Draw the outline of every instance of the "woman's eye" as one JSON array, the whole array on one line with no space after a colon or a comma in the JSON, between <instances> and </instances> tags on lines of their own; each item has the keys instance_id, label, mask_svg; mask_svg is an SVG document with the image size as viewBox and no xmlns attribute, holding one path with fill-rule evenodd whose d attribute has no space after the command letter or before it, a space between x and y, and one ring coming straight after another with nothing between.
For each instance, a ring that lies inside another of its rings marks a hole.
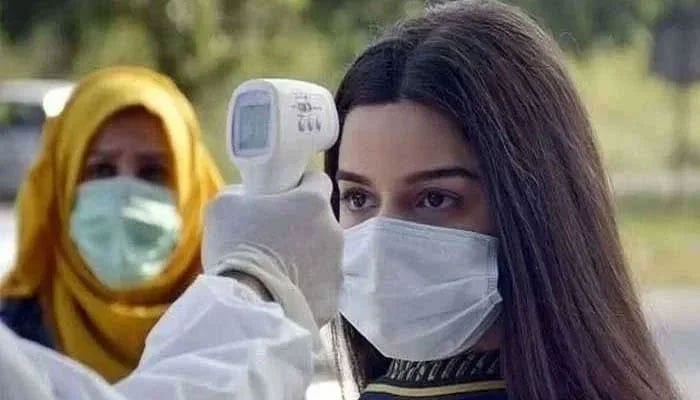
<instances>
[{"instance_id":1,"label":"woman's eye","mask_svg":"<svg viewBox=\"0 0 700 400\"><path fill-rule=\"evenodd\" d=\"M138 171L138 178L149 182L158 184L162 184L166 182L168 178L168 173L166 168L164 165L156 164L152 164L141 167Z\"/></svg>"},{"instance_id":2,"label":"woman's eye","mask_svg":"<svg viewBox=\"0 0 700 400\"><path fill-rule=\"evenodd\" d=\"M340 197L342 202L348 210L353 211L360 211L376 206L376 202L369 193L363 191L355 190L349 190Z\"/></svg>"},{"instance_id":3,"label":"woman's eye","mask_svg":"<svg viewBox=\"0 0 700 400\"><path fill-rule=\"evenodd\" d=\"M89 169L88 179L104 179L113 177L117 175L118 171L116 166L110 163L106 162L100 162L92 165Z\"/></svg>"},{"instance_id":4,"label":"woman's eye","mask_svg":"<svg viewBox=\"0 0 700 400\"><path fill-rule=\"evenodd\" d=\"M460 198L456 195L442 192L434 191L429 191L420 197L417 205L419 208L436 209L444 209L454 207L458 202Z\"/></svg>"}]
</instances>

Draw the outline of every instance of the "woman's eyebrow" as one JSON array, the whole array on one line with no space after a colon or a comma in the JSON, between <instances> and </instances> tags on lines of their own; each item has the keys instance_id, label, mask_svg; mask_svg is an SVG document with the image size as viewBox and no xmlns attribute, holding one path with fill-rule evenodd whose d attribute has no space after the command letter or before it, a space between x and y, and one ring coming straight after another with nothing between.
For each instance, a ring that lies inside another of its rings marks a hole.
<instances>
[{"instance_id":1,"label":"woman's eyebrow","mask_svg":"<svg viewBox=\"0 0 700 400\"><path fill-rule=\"evenodd\" d=\"M457 177L461 177L469 179L478 180L480 175L463 167L448 167L446 168L442 168L417 172L410 175L405 179L407 183L412 184L424 181L447 178Z\"/></svg>"},{"instance_id":2,"label":"woman's eyebrow","mask_svg":"<svg viewBox=\"0 0 700 400\"><path fill-rule=\"evenodd\" d=\"M136 156L140 159L153 159L157 160L167 158L168 156L168 152L163 150L141 150L143 151L138 151L136 152Z\"/></svg>"},{"instance_id":3,"label":"woman's eyebrow","mask_svg":"<svg viewBox=\"0 0 700 400\"><path fill-rule=\"evenodd\" d=\"M342 170L338 170L335 177L336 181L348 181L358 183L363 185L370 186L372 181L370 179L359 174Z\"/></svg>"},{"instance_id":4,"label":"woman's eyebrow","mask_svg":"<svg viewBox=\"0 0 700 400\"><path fill-rule=\"evenodd\" d=\"M122 154L121 150L107 149L99 149L99 148L92 151L87 154L86 158L94 160L97 159L110 159L118 157Z\"/></svg>"}]
</instances>

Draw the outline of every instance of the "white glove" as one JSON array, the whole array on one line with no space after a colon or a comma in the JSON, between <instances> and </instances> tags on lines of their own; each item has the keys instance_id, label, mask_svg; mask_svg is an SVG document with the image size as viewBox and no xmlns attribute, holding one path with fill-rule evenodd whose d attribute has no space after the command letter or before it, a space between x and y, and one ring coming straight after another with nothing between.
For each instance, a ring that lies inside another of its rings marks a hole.
<instances>
[{"instance_id":1,"label":"white glove","mask_svg":"<svg viewBox=\"0 0 700 400\"><path fill-rule=\"evenodd\" d=\"M298 187L285 193L270 195L252 195L244 192L240 186L233 186L220 193L207 210L202 249L202 261L206 273L218 275L234 271L250 275L262 283L276 302L281 305L288 317L308 329L314 334L337 314L337 300L342 278L341 269L343 242L342 230L335 219L330 206L331 181L324 173L306 173Z\"/></svg>"}]
</instances>

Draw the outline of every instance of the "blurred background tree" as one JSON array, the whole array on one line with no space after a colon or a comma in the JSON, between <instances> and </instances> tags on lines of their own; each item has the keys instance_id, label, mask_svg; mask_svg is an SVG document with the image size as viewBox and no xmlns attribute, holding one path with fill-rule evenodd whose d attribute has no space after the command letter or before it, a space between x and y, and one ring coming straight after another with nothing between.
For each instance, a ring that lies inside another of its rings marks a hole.
<instances>
[{"instance_id":1,"label":"blurred background tree","mask_svg":"<svg viewBox=\"0 0 700 400\"><path fill-rule=\"evenodd\" d=\"M305 58L307 45L314 45L308 39L326 43L329 68L347 63L381 27L404 16L418 13L426 3L416 0L180 0L38 0L29 1L0 0L0 23L4 36L11 45L20 46L42 37L46 52L36 67L39 73L46 76L80 74L87 68L121 61L147 63L172 76L188 94L196 96L201 90L242 68L242 59L251 56L275 62L287 63L294 55L289 52L296 49L296 55ZM664 3L684 0L514 0L510 2L531 11L566 48L582 54L598 42L620 45L628 44L640 27L649 24L664 7ZM285 46L275 46L275 40L282 40ZM432 0L427 5L446 2Z\"/></svg>"},{"instance_id":2,"label":"blurred background tree","mask_svg":"<svg viewBox=\"0 0 700 400\"><path fill-rule=\"evenodd\" d=\"M94 68L121 63L130 63L150 66L172 77L203 111L206 120L220 118L222 89L231 90L236 82L251 74L288 75L312 79L332 87L343 73L343 67L383 26L403 16L417 14L427 3L417 0L122 0L0 0L0 30L4 37L3 50L29 62L0 67L6 75L26 75L46 77L77 77ZM661 3L673 0L515 0L511 2L530 11L551 30L564 47L579 55L585 54L597 43L625 44L662 9ZM205 120L206 127L214 129L220 127ZM427 1L435 5L443 1Z\"/></svg>"}]
</instances>

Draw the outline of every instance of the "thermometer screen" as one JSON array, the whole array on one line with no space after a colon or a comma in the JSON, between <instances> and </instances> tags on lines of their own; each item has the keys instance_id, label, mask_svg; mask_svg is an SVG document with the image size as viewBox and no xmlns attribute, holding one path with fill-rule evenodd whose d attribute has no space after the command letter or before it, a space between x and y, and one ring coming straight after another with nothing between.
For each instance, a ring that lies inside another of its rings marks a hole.
<instances>
[{"instance_id":1,"label":"thermometer screen","mask_svg":"<svg viewBox=\"0 0 700 400\"><path fill-rule=\"evenodd\" d=\"M241 151L254 150L259 150L265 148L268 142L270 111L270 103L266 104L259 104L242 106L239 111L239 138L238 147Z\"/></svg>"}]
</instances>

